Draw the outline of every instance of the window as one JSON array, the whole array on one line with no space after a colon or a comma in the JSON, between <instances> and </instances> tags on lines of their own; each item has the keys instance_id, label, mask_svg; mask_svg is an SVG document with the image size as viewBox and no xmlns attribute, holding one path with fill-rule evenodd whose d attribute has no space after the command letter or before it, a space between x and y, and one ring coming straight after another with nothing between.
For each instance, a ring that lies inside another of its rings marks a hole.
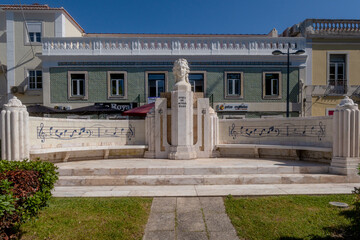
<instances>
[{"instance_id":1,"label":"window","mask_svg":"<svg viewBox=\"0 0 360 240\"><path fill-rule=\"evenodd\" d=\"M148 97L160 97L160 93L163 92L165 92L165 73L147 73L148 85Z\"/></svg>"},{"instance_id":2,"label":"window","mask_svg":"<svg viewBox=\"0 0 360 240\"><path fill-rule=\"evenodd\" d=\"M68 72L68 88L69 98L72 99L87 99L88 94L87 93L87 88L88 76L87 72Z\"/></svg>"},{"instance_id":3,"label":"window","mask_svg":"<svg viewBox=\"0 0 360 240\"><path fill-rule=\"evenodd\" d=\"M28 73L28 85L30 90L35 90L42 89L42 71L40 70L29 70Z\"/></svg>"},{"instance_id":4,"label":"window","mask_svg":"<svg viewBox=\"0 0 360 240\"><path fill-rule=\"evenodd\" d=\"M241 98L242 96L243 91L242 86L243 73L241 72L225 72L225 96L228 98Z\"/></svg>"},{"instance_id":5,"label":"window","mask_svg":"<svg viewBox=\"0 0 360 240\"><path fill-rule=\"evenodd\" d=\"M346 54L330 54L329 59L330 57L329 70L328 81L328 85L331 86L331 93L342 94L346 92L347 83L346 76Z\"/></svg>"},{"instance_id":6,"label":"window","mask_svg":"<svg viewBox=\"0 0 360 240\"><path fill-rule=\"evenodd\" d=\"M72 80L72 96L84 96L85 92L85 80L83 76L74 76L76 74L74 74Z\"/></svg>"},{"instance_id":7,"label":"window","mask_svg":"<svg viewBox=\"0 0 360 240\"><path fill-rule=\"evenodd\" d=\"M41 22L28 22L30 23L25 23L27 24L28 38L28 42L39 43L41 42L42 25Z\"/></svg>"},{"instance_id":8,"label":"window","mask_svg":"<svg viewBox=\"0 0 360 240\"><path fill-rule=\"evenodd\" d=\"M264 72L263 75L263 97L266 98L281 98L281 73L279 72Z\"/></svg>"},{"instance_id":9,"label":"window","mask_svg":"<svg viewBox=\"0 0 360 240\"><path fill-rule=\"evenodd\" d=\"M127 98L127 76L126 72L108 72L108 97L111 98L123 98L121 99Z\"/></svg>"},{"instance_id":10,"label":"window","mask_svg":"<svg viewBox=\"0 0 360 240\"><path fill-rule=\"evenodd\" d=\"M190 73L189 76L189 81L191 85L193 93L194 92L204 92L204 73Z\"/></svg>"}]
</instances>

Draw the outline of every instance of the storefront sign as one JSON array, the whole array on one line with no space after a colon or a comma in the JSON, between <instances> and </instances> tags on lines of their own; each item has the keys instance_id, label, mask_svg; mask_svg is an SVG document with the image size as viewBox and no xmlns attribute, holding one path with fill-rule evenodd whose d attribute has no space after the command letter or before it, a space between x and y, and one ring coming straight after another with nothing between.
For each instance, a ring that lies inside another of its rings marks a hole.
<instances>
[{"instance_id":1,"label":"storefront sign","mask_svg":"<svg viewBox=\"0 0 360 240\"><path fill-rule=\"evenodd\" d=\"M102 106L103 108L110 109L108 108L112 109L117 110L122 112L125 111L132 109L134 107L136 107L136 102L135 104L133 103L98 103L94 105Z\"/></svg>"},{"instance_id":2,"label":"storefront sign","mask_svg":"<svg viewBox=\"0 0 360 240\"><path fill-rule=\"evenodd\" d=\"M240 103L226 103L222 104L218 104L216 108L218 112L233 111L248 111L248 104Z\"/></svg>"}]
</instances>

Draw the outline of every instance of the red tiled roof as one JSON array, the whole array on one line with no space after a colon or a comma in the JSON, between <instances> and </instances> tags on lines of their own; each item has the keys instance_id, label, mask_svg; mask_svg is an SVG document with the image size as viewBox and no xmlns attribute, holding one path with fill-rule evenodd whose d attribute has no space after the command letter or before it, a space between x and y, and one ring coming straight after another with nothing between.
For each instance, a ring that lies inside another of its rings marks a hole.
<instances>
[{"instance_id":1,"label":"red tiled roof","mask_svg":"<svg viewBox=\"0 0 360 240\"><path fill-rule=\"evenodd\" d=\"M75 20L63 7L57 8L50 7L47 5L34 4L30 5L16 5L4 4L0 4L0 8L3 10L60 10L64 12L83 33L85 32L84 30Z\"/></svg>"}]
</instances>

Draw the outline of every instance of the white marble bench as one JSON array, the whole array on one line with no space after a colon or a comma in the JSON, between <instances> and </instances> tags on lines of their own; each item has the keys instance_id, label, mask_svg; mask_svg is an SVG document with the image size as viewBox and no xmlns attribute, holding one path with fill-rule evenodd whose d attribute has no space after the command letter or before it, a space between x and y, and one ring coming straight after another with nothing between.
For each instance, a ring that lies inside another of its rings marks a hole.
<instances>
[{"instance_id":1,"label":"white marble bench","mask_svg":"<svg viewBox=\"0 0 360 240\"><path fill-rule=\"evenodd\" d=\"M260 158L259 149L264 149L285 150L291 150L295 151L296 156L299 157L298 155L299 155L297 151L296 150L304 151L321 152L331 153L332 152L332 148L324 147L301 146L287 145L277 145L257 144L220 144L216 145L217 149L231 150L242 149L248 149L252 151L255 158Z\"/></svg>"},{"instance_id":2,"label":"white marble bench","mask_svg":"<svg viewBox=\"0 0 360 240\"><path fill-rule=\"evenodd\" d=\"M72 147L50 148L35 149L31 149L30 151L30 155L40 155L45 154L60 153L64 153L62 161L66 162L69 158L71 153L74 152L98 151L103 151L103 157L104 159L108 159L110 151L111 150L144 150L144 151L149 147L146 145L113 145L111 146L94 146Z\"/></svg>"}]
</instances>

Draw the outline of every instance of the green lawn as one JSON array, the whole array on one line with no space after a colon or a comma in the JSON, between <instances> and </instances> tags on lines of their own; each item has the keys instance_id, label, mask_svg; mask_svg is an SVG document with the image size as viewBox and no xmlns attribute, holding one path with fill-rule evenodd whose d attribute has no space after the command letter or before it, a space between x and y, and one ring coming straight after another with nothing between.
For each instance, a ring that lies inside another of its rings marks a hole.
<instances>
[{"instance_id":1,"label":"green lawn","mask_svg":"<svg viewBox=\"0 0 360 240\"><path fill-rule=\"evenodd\" d=\"M126 239L142 239L143 235L150 211L152 198L53 198L50 202L49 207L42 211L37 220L32 221L22 225L21 230L23 233L21 239L27 240L31 239L72 240L99 239L103 240Z\"/></svg>"},{"instance_id":2,"label":"green lawn","mask_svg":"<svg viewBox=\"0 0 360 240\"><path fill-rule=\"evenodd\" d=\"M226 210L237 232L240 239L259 239L263 240L268 239L332 239L356 239L353 235L354 229L360 229L360 226L353 226L349 217L353 213L352 208L346 210L334 207L329 204L330 201L337 201L351 204L355 195L329 195L327 196L289 196L238 198L229 197L225 198L225 202Z\"/></svg>"}]
</instances>

